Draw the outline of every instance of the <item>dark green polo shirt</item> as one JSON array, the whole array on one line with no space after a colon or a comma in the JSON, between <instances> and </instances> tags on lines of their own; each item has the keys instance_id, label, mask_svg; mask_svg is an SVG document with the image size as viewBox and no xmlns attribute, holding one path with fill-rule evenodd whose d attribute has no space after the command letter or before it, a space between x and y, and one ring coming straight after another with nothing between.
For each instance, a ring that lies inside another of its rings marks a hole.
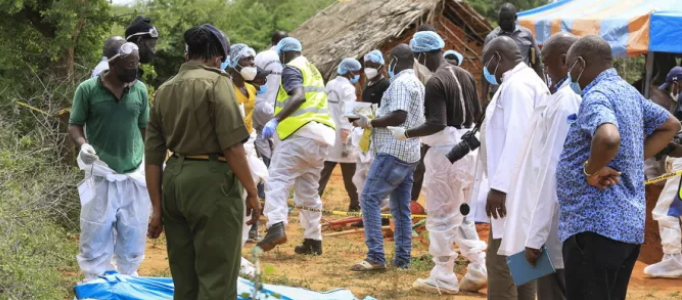
<instances>
[{"instance_id":1,"label":"dark green polo shirt","mask_svg":"<svg viewBox=\"0 0 682 300\"><path fill-rule=\"evenodd\" d=\"M137 169L143 160L144 152L144 143L140 129L146 129L149 111L147 90L144 84L139 81L124 90L120 101L101 83L101 75L81 83L75 93L69 122L71 125L86 126L88 143L93 146L101 160L108 164L111 169L121 174L129 173Z\"/></svg>"}]
</instances>

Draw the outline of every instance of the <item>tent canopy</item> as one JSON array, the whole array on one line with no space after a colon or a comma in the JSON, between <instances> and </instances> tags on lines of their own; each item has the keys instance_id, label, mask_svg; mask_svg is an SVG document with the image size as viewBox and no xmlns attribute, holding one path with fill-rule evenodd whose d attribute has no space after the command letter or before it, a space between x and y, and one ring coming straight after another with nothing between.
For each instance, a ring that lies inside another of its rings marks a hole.
<instances>
[{"instance_id":1,"label":"tent canopy","mask_svg":"<svg viewBox=\"0 0 682 300\"><path fill-rule=\"evenodd\" d=\"M682 6L678 0L561 0L547 5L519 13L519 24L531 30L541 45L552 34L562 31L570 32L578 36L598 35L608 41L615 57L636 56L651 51L682 53Z\"/></svg>"}]
</instances>

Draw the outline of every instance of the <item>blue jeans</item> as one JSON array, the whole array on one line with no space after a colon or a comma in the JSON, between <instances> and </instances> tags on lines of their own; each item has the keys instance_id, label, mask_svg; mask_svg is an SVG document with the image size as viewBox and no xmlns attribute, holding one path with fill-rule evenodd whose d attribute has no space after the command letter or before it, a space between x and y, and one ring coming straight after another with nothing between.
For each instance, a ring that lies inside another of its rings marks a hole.
<instances>
[{"instance_id":1,"label":"blue jeans","mask_svg":"<svg viewBox=\"0 0 682 300\"><path fill-rule=\"evenodd\" d=\"M381 201L390 195L389 205L395 226L394 238L396 247L393 265L400 268L407 268L411 261L412 236L410 202L414 171L417 163L408 163L387 154L377 154L368 173L367 178L360 197L360 203L362 210L365 235L365 242L368 249L367 260L375 263L386 264L381 225L380 207Z\"/></svg>"}]
</instances>

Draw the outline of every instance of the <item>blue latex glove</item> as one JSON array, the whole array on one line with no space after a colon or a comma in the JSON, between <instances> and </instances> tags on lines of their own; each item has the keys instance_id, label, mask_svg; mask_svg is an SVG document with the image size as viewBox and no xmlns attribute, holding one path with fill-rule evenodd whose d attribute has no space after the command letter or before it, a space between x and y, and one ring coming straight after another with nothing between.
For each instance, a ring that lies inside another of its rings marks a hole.
<instances>
[{"instance_id":1,"label":"blue latex glove","mask_svg":"<svg viewBox=\"0 0 682 300\"><path fill-rule=\"evenodd\" d=\"M262 132L263 138L267 139L271 138L274 134L277 126L278 124L278 120L274 118L273 118L265 124L265 125Z\"/></svg>"}]
</instances>

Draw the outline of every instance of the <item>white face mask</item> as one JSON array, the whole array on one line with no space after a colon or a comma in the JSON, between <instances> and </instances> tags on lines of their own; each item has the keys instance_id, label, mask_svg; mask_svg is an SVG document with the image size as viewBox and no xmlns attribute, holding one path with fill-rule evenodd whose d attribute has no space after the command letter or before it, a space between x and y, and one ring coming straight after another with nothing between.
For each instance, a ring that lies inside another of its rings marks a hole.
<instances>
[{"instance_id":1,"label":"white face mask","mask_svg":"<svg viewBox=\"0 0 682 300\"><path fill-rule=\"evenodd\" d=\"M378 70L374 68L365 68L364 71L368 79L372 79L378 75Z\"/></svg>"},{"instance_id":2,"label":"white face mask","mask_svg":"<svg viewBox=\"0 0 682 300\"><path fill-rule=\"evenodd\" d=\"M241 67L240 73L243 78L247 81L251 81L256 77L257 73L257 68L255 67Z\"/></svg>"},{"instance_id":3,"label":"white face mask","mask_svg":"<svg viewBox=\"0 0 682 300\"><path fill-rule=\"evenodd\" d=\"M423 82L421 83L426 83L431 77L432 76L432 72L425 66L418 62L417 59L414 59L418 76L418 77L423 78Z\"/></svg>"}]
</instances>

